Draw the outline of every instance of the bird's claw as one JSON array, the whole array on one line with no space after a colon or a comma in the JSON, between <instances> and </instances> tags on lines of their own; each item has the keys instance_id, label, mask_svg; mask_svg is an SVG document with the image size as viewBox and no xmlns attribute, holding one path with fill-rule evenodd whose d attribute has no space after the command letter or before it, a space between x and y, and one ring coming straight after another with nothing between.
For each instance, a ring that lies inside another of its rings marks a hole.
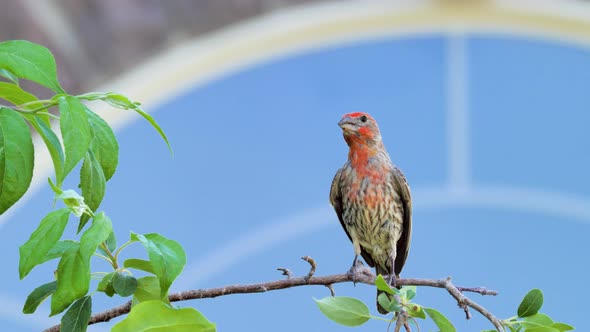
<instances>
[{"instance_id":1,"label":"bird's claw","mask_svg":"<svg viewBox=\"0 0 590 332\"><path fill-rule=\"evenodd\" d=\"M388 284L392 287L396 288L397 286L396 287L397 281L397 279L394 273L392 273L391 275L390 273L389 280Z\"/></svg>"},{"instance_id":2,"label":"bird's claw","mask_svg":"<svg viewBox=\"0 0 590 332\"><path fill-rule=\"evenodd\" d=\"M355 259L352 266L351 267L348 271L347 274L352 281L353 281L353 285L356 286L357 278L357 273L364 268L364 267L363 263L359 260Z\"/></svg>"}]
</instances>

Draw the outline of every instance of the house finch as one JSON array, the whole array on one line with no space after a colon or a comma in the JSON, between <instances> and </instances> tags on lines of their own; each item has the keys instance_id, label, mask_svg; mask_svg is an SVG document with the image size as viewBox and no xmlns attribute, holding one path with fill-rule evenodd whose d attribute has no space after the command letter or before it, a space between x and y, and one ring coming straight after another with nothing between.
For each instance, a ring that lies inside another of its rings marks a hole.
<instances>
[{"instance_id":1,"label":"house finch","mask_svg":"<svg viewBox=\"0 0 590 332\"><path fill-rule=\"evenodd\" d=\"M336 174L331 185L330 200L346 233L353 244L355 254L352 270L356 267L359 253L370 267L375 267L377 274L390 276L389 283L395 285L395 278L398 278L408 255L411 233L411 212L412 206L410 190L403 173L392 163L383 143L377 123L369 114L358 112L344 115L338 125L342 128L344 138L349 147L348 160ZM380 313L384 314L388 312L377 303L377 307Z\"/></svg>"}]
</instances>

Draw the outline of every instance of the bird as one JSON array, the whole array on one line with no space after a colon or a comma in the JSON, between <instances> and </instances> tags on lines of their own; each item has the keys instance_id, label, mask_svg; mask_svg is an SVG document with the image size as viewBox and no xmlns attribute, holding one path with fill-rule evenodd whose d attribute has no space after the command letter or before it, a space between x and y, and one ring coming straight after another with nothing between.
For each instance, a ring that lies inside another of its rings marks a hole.
<instances>
[{"instance_id":1,"label":"bird","mask_svg":"<svg viewBox=\"0 0 590 332\"><path fill-rule=\"evenodd\" d=\"M330 201L346 234L352 243L355 254L351 271L356 268L359 254L370 267L375 267L376 273L389 277L389 284L395 286L396 279L402 271L408 255L410 246L412 222L412 202L410 188L402 171L393 164L383 143L378 124L372 116L363 112L352 112L344 115L338 123L342 130L344 138L349 148L348 160L337 172L332 182L330 192ZM377 309L382 315L389 312L377 302ZM381 292L377 291L377 300Z\"/></svg>"}]
</instances>

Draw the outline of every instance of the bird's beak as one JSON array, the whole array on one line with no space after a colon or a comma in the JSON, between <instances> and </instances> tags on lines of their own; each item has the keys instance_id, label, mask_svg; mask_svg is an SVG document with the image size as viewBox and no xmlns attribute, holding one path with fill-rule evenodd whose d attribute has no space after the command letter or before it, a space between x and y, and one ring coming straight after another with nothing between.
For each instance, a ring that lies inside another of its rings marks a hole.
<instances>
[{"instance_id":1,"label":"bird's beak","mask_svg":"<svg viewBox=\"0 0 590 332\"><path fill-rule=\"evenodd\" d=\"M343 117L338 124L343 130L344 131L350 131L354 129L355 125L353 119L349 117Z\"/></svg>"}]
</instances>

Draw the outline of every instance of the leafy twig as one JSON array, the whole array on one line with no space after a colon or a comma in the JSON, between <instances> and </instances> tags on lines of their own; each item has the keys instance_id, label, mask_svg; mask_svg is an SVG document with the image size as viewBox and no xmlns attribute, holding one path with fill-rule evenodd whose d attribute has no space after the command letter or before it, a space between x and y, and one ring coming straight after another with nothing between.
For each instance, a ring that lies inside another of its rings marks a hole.
<instances>
[{"instance_id":1,"label":"leafy twig","mask_svg":"<svg viewBox=\"0 0 590 332\"><path fill-rule=\"evenodd\" d=\"M375 276L367 274L365 270L359 270L353 274L349 273L338 274L323 276L302 277L290 278L254 284L240 285L232 285L216 288L192 290L183 291L169 295L169 300L173 302L207 298L212 298L234 294L239 294L258 293L302 286L313 285L329 286L333 284L351 282L361 283L373 285L375 280ZM405 279L397 279L397 285L402 286L407 285L433 287L446 289L459 303L464 304L479 312L489 320L499 331L503 331L502 327L498 319L485 309L478 304L464 296L461 291L466 292L472 292L484 295L497 295L496 291L490 290L483 288L476 288L456 287L451 283L450 278L438 279L428 279L409 278ZM92 324L109 321L114 318L129 313L131 306L131 301L92 316L88 324ZM56 325L45 330L45 332L58 332L61 325Z\"/></svg>"}]
</instances>

